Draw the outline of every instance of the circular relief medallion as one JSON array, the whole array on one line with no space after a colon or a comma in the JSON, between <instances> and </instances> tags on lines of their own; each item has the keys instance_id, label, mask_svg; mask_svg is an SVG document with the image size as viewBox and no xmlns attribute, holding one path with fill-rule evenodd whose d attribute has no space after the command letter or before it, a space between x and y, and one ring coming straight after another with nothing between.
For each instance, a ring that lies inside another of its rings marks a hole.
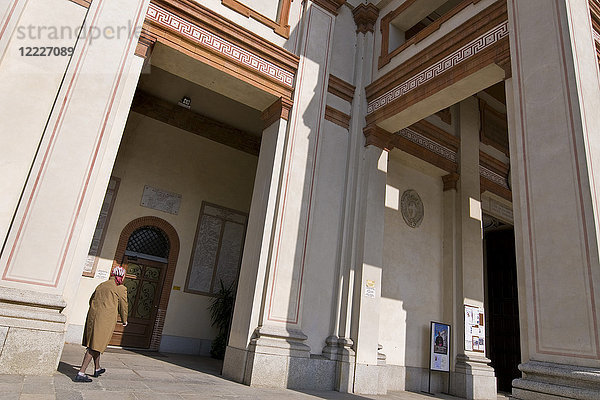
<instances>
[{"instance_id":1,"label":"circular relief medallion","mask_svg":"<svg viewBox=\"0 0 600 400\"><path fill-rule=\"evenodd\" d=\"M424 215L424 207L421 198L415 190L410 189L405 191L402 195L401 200L401 210L402 216L407 225L413 228L417 228L421 223L423 219Z\"/></svg>"}]
</instances>

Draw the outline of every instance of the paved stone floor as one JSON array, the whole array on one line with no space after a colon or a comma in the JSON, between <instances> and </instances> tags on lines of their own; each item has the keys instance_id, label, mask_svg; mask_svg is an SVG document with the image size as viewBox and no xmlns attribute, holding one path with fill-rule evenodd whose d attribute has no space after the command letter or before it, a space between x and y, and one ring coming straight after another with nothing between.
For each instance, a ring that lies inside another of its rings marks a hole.
<instances>
[{"instance_id":1,"label":"paved stone floor","mask_svg":"<svg viewBox=\"0 0 600 400\"><path fill-rule=\"evenodd\" d=\"M0 375L0 400L7 400L139 400L204 399L259 400L307 400L311 399L354 400L365 400L369 399L390 400L457 399L450 396L430 396L408 392L397 392L382 396L361 396L329 392L297 391L293 390L253 388L226 380L219 376L221 362L208 358L181 355L137 352L118 349L108 349L101 358L101 364L107 370L105 374L89 383L78 383L73 381L81 361L84 350L80 345L65 345L58 371L52 376ZM88 372L92 372L93 366L90 366Z\"/></svg>"}]
</instances>

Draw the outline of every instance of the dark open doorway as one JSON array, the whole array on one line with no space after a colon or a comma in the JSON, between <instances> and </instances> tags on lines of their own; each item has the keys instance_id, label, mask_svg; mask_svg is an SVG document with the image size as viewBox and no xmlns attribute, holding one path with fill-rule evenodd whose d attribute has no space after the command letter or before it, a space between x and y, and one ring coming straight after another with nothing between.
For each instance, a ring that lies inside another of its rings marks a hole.
<instances>
[{"instance_id":1,"label":"dark open doorway","mask_svg":"<svg viewBox=\"0 0 600 400\"><path fill-rule=\"evenodd\" d=\"M512 380L521 376L518 366L521 360L516 261L515 250L514 228L487 216L484 220L485 228L484 239L488 324L488 355L496 374L498 391L510 393L512 389Z\"/></svg>"}]
</instances>

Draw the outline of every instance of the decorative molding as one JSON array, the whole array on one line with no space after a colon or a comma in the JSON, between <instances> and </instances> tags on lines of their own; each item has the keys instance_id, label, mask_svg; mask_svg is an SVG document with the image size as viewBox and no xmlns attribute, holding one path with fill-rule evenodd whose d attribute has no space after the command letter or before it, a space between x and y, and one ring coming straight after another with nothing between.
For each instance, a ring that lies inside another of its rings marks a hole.
<instances>
[{"instance_id":1,"label":"decorative molding","mask_svg":"<svg viewBox=\"0 0 600 400\"><path fill-rule=\"evenodd\" d=\"M139 56L145 59L149 57L152 52L154 45L156 42L157 38L144 29L142 28L138 42L135 51L135 55Z\"/></svg>"},{"instance_id":2,"label":"decorative molding","mask_svg":"<svg viewBox=\"0 0 600 400\"><path fill-rule=\"evenodd\" d=\"M328 11L334 15L337 16L338 12L338 9L347 1L345 0L312 0L312 2L327 11Z\"/></svg>"},{"instance_id":3,"label":"decorative molding","mask_svg":"<svg viewBox=\"0 0 600 400\"><path fill-rule=\"evenodd\" d=\"M291 100L283 98L279 98L261 114L261 119L263 122L265 129L280 119L289 120L289 114L293 104Z\"/></svg>"},{"instance_id":4,"label":"decorative molding","mask_svg":"<svg viewBox=\"0 0 600 400\"><path fill-rule=\"evenodd\" d=\"M328 92L350 103L352 103L355 91L355 86L331 74L330 74L327 88Z\"/></svg>"},{"instance_id":5,"label":"decorative molding","mask_svg":"<svg viewBox=\"0 0 600 400\"><path fill-rule=\"evenodd\" d=\"M379 8L374 5L375 4L370 3L366 4L362 3L357 6L352 11L355 23L357 27L356 32L365 34L367 32L374 32L374 27L376 22L379 15Z\"/></svg>"},{"instance_id":6,"label":"decorative molding","mask_svg":"<svg viewBox=\"0 0 600 400\"><path fill-rule=\"evenodd\" d=\"M351 119L350 115L344 113L334 108L327 105L325 108L325 113L324 118L329 121L340 126L345 129L349 129L350 125L350 119Z\"/></svg>"},{"instance_id":7,"label":"decorative molding","mask_svg":"<svg viewBox=\"0 0 600 400\"><path fill-rule=\"evenodd\" d=\"M506 178L501 175L496 173L491 170L484 167L480 165L479 170L480 168L480 176L488 180L505 188L505 189L509 189Z\"/></svg>"},{"instance_id":8,"label":"decorative molding","mask_svg":"<svg viewBox=\"0 0 600 400\"><path fill-rule=\"evenodd\" d=\"M497 195L509 201L512 201L512 191L511 191L508 183L509 165L497 159L482 151L479 151L480 192L488 191Z\"/></svg>"},{"instance_id":9,"label":"decorative molding","mask_svg":"<svg viewBox=\"0 0 600 400\"><path fill-rule=\"evenodd\" d=\"M370 114L420 86L434 79L440 75L448 71L460 63L472 57L493 45L503 39L508 37L508 21L505 21L453 52L449 54L434 64L416 74L402 83L376 98L368 102L367 114Z\"/></svg>"},{"instance_id":10,"label":"decorative molding","mask_svg":"<svg viewBox=\"0 0 600 400\"><path fill-rule=\"evenodd\" d=\"M372 145L387 151L391 150L394 147L391 142L392 134L377 126L373 124L370 124L363 128L363 133L366 139L365 146L369 146Z\"/></svg>"},{"instance_id":11,"label":"decorative molding","mask_svg":"<svg viewBox=\"0 0 600 400\"><path fill-rule=\"evenodd\" d=\"M455 191L457 188L457 184L460 177L461 176L457 173L450 173L450 174L442 176L443 186L443 191L446 191L454 189Z\"/></svg>"},{"instance_id":12,"label":"decorative molding","mask_svg":"<svg viewBox=\"0 0 600 400\"><path fill-rule=\"evenodd\" d=\"M152 21L174 30L189 39L229 58L236 61L250 69L255 70L272 78L280 82L289 87L293 87L294 74L289 72L250 52L194 24L151 3L147 12L146 19Z\"/></svg>"},{"instance_id":13,"label":"decorative molding","mask_svg":"<svg viewBox=\"0 0 600 400\"><path fill-rule=\"evenodd\" d=\"M367 123L379 123L418 103L424 99L456 83L490 65L495 65L503 69L505 78L511 75L506 2L498 1L478 14L370 84L365 89L368 104Z\"/></svg>"},{"instance_id":14,"label":"decorative molding","mask_svg":"<svg viewBox=\"0 0 600 400\"><path fill-rule=\"evenodd\" d=\"M394 10L387 14L381 19L380 30L382 35L381 54L378 60L378 68L380 69L389 63L395 56L399 54L408 47L421 41L439 29L442 25L469 5L477 3L482 0L465 0L457 5L453 8L409 39L397 48L389 51L389 37L390 31L389 26L391 22L405 11L417 1L415 0L407 0Z\"/></svg>"},{"instance_id":15,"label":"decorative molding","mask_svg":"<svg viewBox=\"0 0 600 400\"><path fill-rule=\"evenodd\" d=\"M293 89L295 73L298 67L299 57L244 28L239 26L192 0L153 0L147 11L144 29L158 41L185 54L276 96L291 98Z\"/></svg>"},{"instance_id":16,"label":"decorative molding","mask_svg":"<svg viewBox=\"0 0 600 400\"><path fill-rule=\"evenodd\" d=\"M406 139L434 153L439 155L444 158L455 163L457 162L457 153L446 147L445 147L410 128L405 128L397 132L397 134Z\"/></svg>"},{"instance_id":17,"label":"decorative molding","mask_svg":"<svg viewBox=\"0 0 600 400\"><path fill-rule=\"evenodd\" d=\"M156 120L225 145L253 155L258 155L260 148L260 138L252 134L229 126L221 122L216 121L202 115L165 101L138 90L135 95L132 103L131 110Z\"/></svg>"},{"instance_id":18,"label":"decorative molding","mask_svg":"<svg viewBox=\"0 0 600 400\"><path fill-rule=\"evenodd\" d=\"M483 100L479 98L480 124L480 130L479 134L481 142L487 145L489 145L509 156L508 129L507 115L497 111L491 107Z\"/></svg>"},{"instance_id":19,"label":"decorative molding","mask_svg":"<svg viewBox=\"0 0 600 400\"><path fill-rule=\"evenodd\" d=\"M281 0L280 14L277 20L275 21L259 13L236 0L221 0L221 4L249 18L252 18L272 29L277 34L287 39L289 38L290 31L289 16L292 0Z\"/></svg>"},{"instance_id":20,"label":"decorative molding","mask_svg":"<svg viewBox=\"0 0 600 400\"><path fill-rule=\"evenodd\" d=\"M403 129L395 133L391 133L373 124L367 126L363 131L367 139L367 145L373 145L386 150L391 150L397 148L424 161L450 173L458 173L458 159L457 154L459 143L459 139L445 132L425 121L420 121L411 126Z\"/></svg>"},{"instance_id":21,"label":"decorative molding","mask_svg":"<svg viewBox=\"0 0 600 400\"><path fill-rule=\"evenodd\" d=\"M68 0L87 9L89 9L89 8L91 4L92 0Z\"/></svg>"}]
</instances>

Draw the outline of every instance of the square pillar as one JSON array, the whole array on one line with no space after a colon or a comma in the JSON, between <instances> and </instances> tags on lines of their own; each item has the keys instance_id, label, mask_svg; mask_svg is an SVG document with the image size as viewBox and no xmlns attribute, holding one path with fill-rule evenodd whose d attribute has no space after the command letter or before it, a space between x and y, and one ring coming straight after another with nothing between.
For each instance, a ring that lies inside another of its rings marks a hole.
<instances>
[{"instance_id":1,"label":"square pillar","mask_svg":"<svg viewBox=\"0 0 600 400\"><path fill-rule=\"evenodd\" d=\"M600 133L600 79L587 0L520 1L508 0L512 77L507 83L507 101L515 224L522 362L519 367L523 376L513 382L513 398L518 399L600 399L600 309L598 302L600 295L599 233L600 224L599 181Z\"/></svg>"}]
</instances>

